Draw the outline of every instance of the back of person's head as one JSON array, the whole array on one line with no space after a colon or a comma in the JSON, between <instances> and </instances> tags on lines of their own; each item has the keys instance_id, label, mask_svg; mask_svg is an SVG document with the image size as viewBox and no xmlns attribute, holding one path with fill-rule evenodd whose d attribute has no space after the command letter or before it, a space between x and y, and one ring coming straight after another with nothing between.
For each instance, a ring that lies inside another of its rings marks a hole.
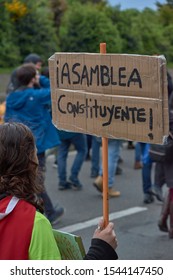
<instances>
[{"instance_id":1,"label":"back of person's head","mask_svg":"<svg viewBox=\"0 0 173 280\"><path fill-rule=\"evenodd\" d=\"M27 86L36 75L37 73L35 65L32 63L26 63L28 64L24 64L17 68L16 73L16 77L19 85L22 86Z\"/></svg>"},{"instance_id":2,"label":"back of person's head","mask_svg":"<svg viewBox=\"0 0 173 280\"><path fill-rule=\"evenodd\" d=\"M0 126L0 194L13 195L17 196L18 198L22 198L29 202L37 207L40 203L36 198L36 193L40 193L41 189L39 185L37 185L37 178L38 160L36 154L35 141L33 135L31 131L28 127L23 124L19 123L5 123Z\"/></svg>"},{"instance_id":3,"label":"back of person's head","mask_svg":"<svg viewBox=\"0 0 173 280\"><path fill-rule=\"evenodd\" d=\"M35 63L41 62L42 63L43 62L40 56L34 53L33 53L29 54L29 55L25 57L24 62L25 63L32 63L37 64Z\"/></svg>"},{"instance_id":4,"label":"back of person's head","mask_svg":"<svg viewBox=\"0 0 173 280\"><path fill-rule=\"evenodd\" d=\"M36 69L40 70L42 66L43 62L43 61L39 55L34 53L33 53L29 54L29 55L25 57L24 61L24 65L26 63L31 63L35 64L36 68Z\"/></svg>"}]
</instances>

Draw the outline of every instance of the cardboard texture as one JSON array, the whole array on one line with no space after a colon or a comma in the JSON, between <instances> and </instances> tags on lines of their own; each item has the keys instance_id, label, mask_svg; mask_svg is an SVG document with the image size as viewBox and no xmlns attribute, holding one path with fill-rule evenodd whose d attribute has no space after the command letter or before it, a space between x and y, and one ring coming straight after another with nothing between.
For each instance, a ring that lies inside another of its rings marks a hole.
<instances>
[{"instance_id":1,"label":"cardboard texture","mask_svg":"<svg viewBox=\"0 0 173 280\"><path fill-rule=\"evenodd\" d=\"M80 236L74 235L70 233L64 232L57 230L53 229L53 233L58 247L61 255L62 260L81 260L83 259L85 255L85 251L82 240Z\"/></svg>"},{"instance_id":2,"label":"cardboard texture","mask_svg":"<svg viewBox=\"0 0 173 280\"><path fill-rule=\"evenodd\" d=\"M78 53L55 53L49 60L49 66L51 87L52 109L53 124L60 129L84 133L109 138L116 138L142 142L155 143L162 143L163 136L167 135L169 130L168 119L168 101L167 84L166 61L164 56L149 56L118 54L100 54Z\"/></svg>"}]
</instances>

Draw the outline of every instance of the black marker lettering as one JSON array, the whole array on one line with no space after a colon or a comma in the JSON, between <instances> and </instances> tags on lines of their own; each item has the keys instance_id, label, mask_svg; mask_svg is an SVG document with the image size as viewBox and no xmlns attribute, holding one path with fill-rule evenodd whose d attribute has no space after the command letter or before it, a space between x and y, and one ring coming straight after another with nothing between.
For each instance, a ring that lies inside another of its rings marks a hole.
<instances>
[{"instance_id":1,"label":"black marker lettering","mask_svg":"<svg viewBox=\"0 0 173 280\"><path fill-rule=\"evenodd\" d=\"M153 128L153 111L150 107L149 114L150 114L149 121L149 127L151 131Z\"/></svg>"},{"instance_id":2,"label":"black marker lettering","mask_svg":"<svg viewBox=\"0 0 173 280\"><path fill-rule=\"evenodd\" d=\"M122 80L123 79L127 78L126 77L126 75L122 73L122 72L126 70L126 68L124 67L120 67L119 70L119 84L120 86L124 86L125 88L126 84L127 83L123 83Z\"/></svg>"},{"instance_id":3,"label":"black marker lettering","mask_svg":"<svg viewBox=\"0 0 173 280\"><path fill-rule=\"evenodd\" d=\"M70 72L68 63L65 63L62 68L61 75L61 82L63 85L64 81L64 77L67 77L68 84L71 84L70 77Z\"/></svg>"},{"instance_id":4,"label":"black marker lettering","mask_svg":"<svg viewBox=\"0 0 173 280\"><path fill-rule=\"evenodd\" d=\"M142 83L139 72L138 71L136 68L134 68L130 76L128 81L127 86L130 87L130 83L132 82L135 83L133 84L138 83L140 88L142 88Z\"/></svg>"},{"instance_id":5,"label":"black marker lettering","mask_svg":"<svg viewBox=\"0 0 173 280\"><path fill-rule=\"evenodd\" d=\"M80 66L80 63L75 63L72 67L72 72L76 77L77 75L77 80L75 80L74 79L73 84L79 84L80 82L80 77L79 73L74 69L78 66Z\"/></svg>"}]
</instances>

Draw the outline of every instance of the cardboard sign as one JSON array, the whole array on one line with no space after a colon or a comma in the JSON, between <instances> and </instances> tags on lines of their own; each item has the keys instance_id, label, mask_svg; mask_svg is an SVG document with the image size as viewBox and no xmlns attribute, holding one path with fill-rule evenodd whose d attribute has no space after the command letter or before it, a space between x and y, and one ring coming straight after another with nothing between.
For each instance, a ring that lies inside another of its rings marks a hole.
<instances>
[{"instance_id":1,"label":"cardboard sign","mask_svg":"<svg viewBox=\"0 0 173 280\"><path fill-rule=\"evenodd\" d=\"M149 56L118 54L98 54L76 53L55 53L49 60L49 66L51 86L52 107L53 121L54 125L60 129L84 133L109 138L125 139L135 141L153 143L162 143L163 137L168 134L168 101L167 84L166 61L164 56Z\"/></svg>"}]
</instances>

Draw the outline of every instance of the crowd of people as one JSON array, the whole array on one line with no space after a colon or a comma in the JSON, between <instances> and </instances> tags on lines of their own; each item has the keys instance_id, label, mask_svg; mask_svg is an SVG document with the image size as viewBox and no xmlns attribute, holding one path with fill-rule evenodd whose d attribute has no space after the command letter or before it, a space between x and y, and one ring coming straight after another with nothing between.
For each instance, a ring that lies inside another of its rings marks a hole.
<instances>
[{"instance_id":1,"label":"crowd of people","mask_svg":"<svg viewBox=\"0 0 173 280\"><path fill-rule=\"evenodd\" d=\"M66 131L59 130L52 124L51 113L51 104L50 85L48 68L42 69L42 60L38 54L30 54L25 59L23 64L14 70L7 88L6 97L3 107L0 128L0 249L6 244L6 232L11 231L15 234L10 234L10 238L18 240L11 248L9 244L6 251L0 250L0 259L62 259L52 236L51 226L55 225L64 213L64 207L59 205L53 205L45 186L46 162L46 152L56 147L55 162L57 167L58 187L61 192L70 189L81 191L83 186L79 179L79 174L85 160L91 160L91 178L93 178L93 187L102 194L103 188L103 173L102 158L100 154L102 144L101 137ZM169 232L169 237L173 239L173 188L172 165L166 163L161 166L155 163L155 179L152 184L151 173L153 163L149 156L149 144L129 141L127 147L134 150L134 169L141 169L141 183L144 196L143 203L148 204L154 202L154 197L163 202L163 206L158 224L160 231ZM95 231L90 248L84 259L117 259L116 249L117 243L116 235L114 231L114 225L110 222L104 229L101 221L99 227ZM115 189L116 175L123 173L118 164L122 161L121 154L122 140L108 139L108 196L118 198L121 194L119 190ZM76 152L71 168L70 175L67 174L67 161L71 145ZM172 98L173 86L169 80L170 130L172 130ZM25 236L29 226L29 234L27 238L26 246L21 248L21 254L16 254L16 247ZM20 219L23 226L22 233L16 229L15 219ZM163 199L162 188L163 184L168 185L169 193ZM41 237L41 233L44 228L47 237ZM36 242L38 242L39 249L36 254ZM168 216L170 216L170 225L167 225ZM12 205L12 210L8 211L10 205ZM48 240L53 246L48 246Z\"/></svg>"},{"instance_id":2,"label":"crowd of people","mask_svg":"<svg viewBox=\"0 0 173 280\"><path fill-rule=\"evenodd\" d=\"M42 61L39 56L35 54L31 54L25 60L23 64L16 69L12 74L10 82L7 88L7 95L5 103L5 110L3 120L4 123L0 125L0 240L0 259L8 260L12 259L21 260L31 259L35 260L47 259L56 260L61 259L61 254L53 236L52 227L64 213L64 208L58 205L54 206L48 195L44 184L46 167L46 150L56 147L62 148L58 150L58 165L60 169L59 174L59 185L60 189L66 188L66 161L70 144L73 143L78 152L72 167L69 186L77 189L81 189L82 185L79 181L78 174L86 157L86 136L81 134L80 142L77 141L78 137L74 134L63 137L53 125L51 119L51 106L50 85L49 78L39 74L37 64L38 62L40 70ZM117 240L114 228L114 224L110 222L106 226L103 220L98 222L98 228L95 230L88 253L84 257L85 260L96 259L117 259L118 257L115 250L117 246Z\"/></svg>"}]
</instances>

